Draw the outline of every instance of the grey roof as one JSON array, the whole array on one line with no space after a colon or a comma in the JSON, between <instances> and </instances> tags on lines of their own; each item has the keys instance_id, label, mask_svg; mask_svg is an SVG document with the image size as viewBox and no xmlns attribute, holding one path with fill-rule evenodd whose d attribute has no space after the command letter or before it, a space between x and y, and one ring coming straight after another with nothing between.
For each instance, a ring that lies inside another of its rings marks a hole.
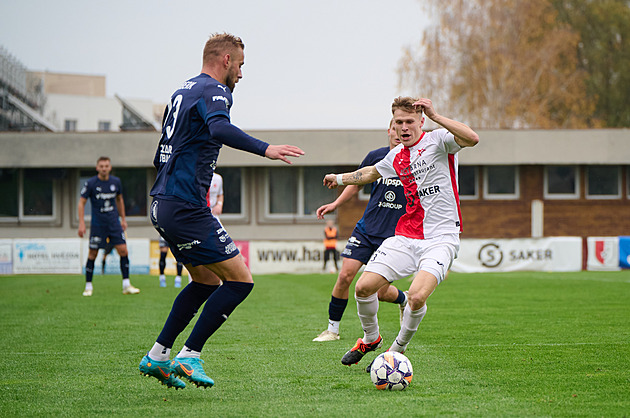
<instances>
[{"instance_id":1,"label":"grey roof","mask_svg":"<svg viewBox=\"0 0 630 418\"><path fill-rule=\"evenodd\" d=\"M459 156L460 165L540 164L630 164L630 129L596 129L592 130L478 130L481 142L473 149L464 149ZM92 167L100 155L108 155L116 167L151 167L160 132L47 133L43 132L13 133L0 133L0 167ZM293 160L296 166L343 165L357 166L370 150L387 145L386 130L269 130L265 131L247 131L252 135L273 144L291 144L299 146L306 152L305 156ZM284 164L223 146L218 164L225 166L274 166Z\"/></svg>"}]
</instances>

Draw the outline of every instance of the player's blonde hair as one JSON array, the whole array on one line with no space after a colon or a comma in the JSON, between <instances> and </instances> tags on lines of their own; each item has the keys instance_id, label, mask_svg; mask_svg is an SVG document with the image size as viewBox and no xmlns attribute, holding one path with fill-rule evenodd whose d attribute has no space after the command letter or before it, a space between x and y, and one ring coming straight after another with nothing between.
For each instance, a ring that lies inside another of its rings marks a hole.
<instances>
[{"instance_id":1,"label":"player's blonde hair","mask_svg":"<svg viewBox=\"0 0 630 418\"><path fill-rule=\"evenodd\" d=\"M392 104L392 114L398 109L402 110L408 113L417 113L422 115L422 108L419 106L413 106L413 103L417 101L417 99L410 97L404 97L400 96L393 100L395 101Z\"/></svg>"},{"instance_id":2,"label":"player's blonde hair","mask_svg":"<svg viewBox=\"0 0 630 418\"><path fill-rule=\"evenodd\" d=\"M203 54L203 63L206 63L214 58L221 56L232 51L237 48L244 50L244 44L241 38L227 33L215 33L210 36L204 47Z\"/></svg>"}]
</instances>

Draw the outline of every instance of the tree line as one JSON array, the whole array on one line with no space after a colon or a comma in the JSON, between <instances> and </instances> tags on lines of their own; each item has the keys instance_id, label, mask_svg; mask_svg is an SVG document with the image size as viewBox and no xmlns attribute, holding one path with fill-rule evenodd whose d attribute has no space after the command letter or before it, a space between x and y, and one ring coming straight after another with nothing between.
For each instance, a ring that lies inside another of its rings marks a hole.
<instances>
[{"instance_id":1,"label":"tree line","mask_svg":"<svg viewBox=\"0 0 630 418\"><path fill-rule=\"evenodd\" d=\"M438 109L443 108L454 118L464 120L476 128L571 128L630 127L630 2L626 0L422 0L423 8L435 22L425 29L420 44L405 47L398 68L400 88L413 91L416 96L431 97Z\"/></svg>"}]
</instances>

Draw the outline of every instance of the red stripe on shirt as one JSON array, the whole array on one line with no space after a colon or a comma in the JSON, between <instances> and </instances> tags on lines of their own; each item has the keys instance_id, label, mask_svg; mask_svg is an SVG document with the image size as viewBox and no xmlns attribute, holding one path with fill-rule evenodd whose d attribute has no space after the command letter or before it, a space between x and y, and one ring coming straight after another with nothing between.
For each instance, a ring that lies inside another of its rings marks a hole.
<instances>
[{"instance_id":1,"label":"red stripe on shirt","mask_svg":"<svg viewBox=\"0 0 630 418\"><path fill-rule=\"evenodd\" d=\"M406 199L406 213L402 215L397 224L395 234L418 239L424 239L423 223L425 215L424 209L420 203L420 199L418 195L418 187L411 169L410 149L404 146L399 153L394 157L393 166L399 177L403 185Z\"/></svg>"},{"instance_id":2,"label":"red stripe on shirt","mask_svg":"<svg viewBox=\"0 0 630 418\"><path fill-rule=\"evenodd\" d=\"M451 183L457 207L457 211L459 220L459 228L461 233L463 229L462 226L462 219L460 203L458 190L457 185L457 181L455 167L455 154L448 154L448 160L450 176Z\"/></svg>"}]
</instances>

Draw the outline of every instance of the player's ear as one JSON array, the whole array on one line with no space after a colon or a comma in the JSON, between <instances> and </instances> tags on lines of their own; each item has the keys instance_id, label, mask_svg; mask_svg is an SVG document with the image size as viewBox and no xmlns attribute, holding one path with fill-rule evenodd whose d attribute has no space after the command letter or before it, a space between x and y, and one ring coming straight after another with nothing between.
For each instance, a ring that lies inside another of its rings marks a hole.
<instances>
[{"instance_id":1,"label":"player's ear","mask_svg":"<svg viewBox=\"0 0 630 418\"><path fill-rule=\"evenodd\" d=\"M226 69L227 67L228 69L231 58L230 54L225 54L223 57L223 64Z\"/></svg>"}]
</instances>

